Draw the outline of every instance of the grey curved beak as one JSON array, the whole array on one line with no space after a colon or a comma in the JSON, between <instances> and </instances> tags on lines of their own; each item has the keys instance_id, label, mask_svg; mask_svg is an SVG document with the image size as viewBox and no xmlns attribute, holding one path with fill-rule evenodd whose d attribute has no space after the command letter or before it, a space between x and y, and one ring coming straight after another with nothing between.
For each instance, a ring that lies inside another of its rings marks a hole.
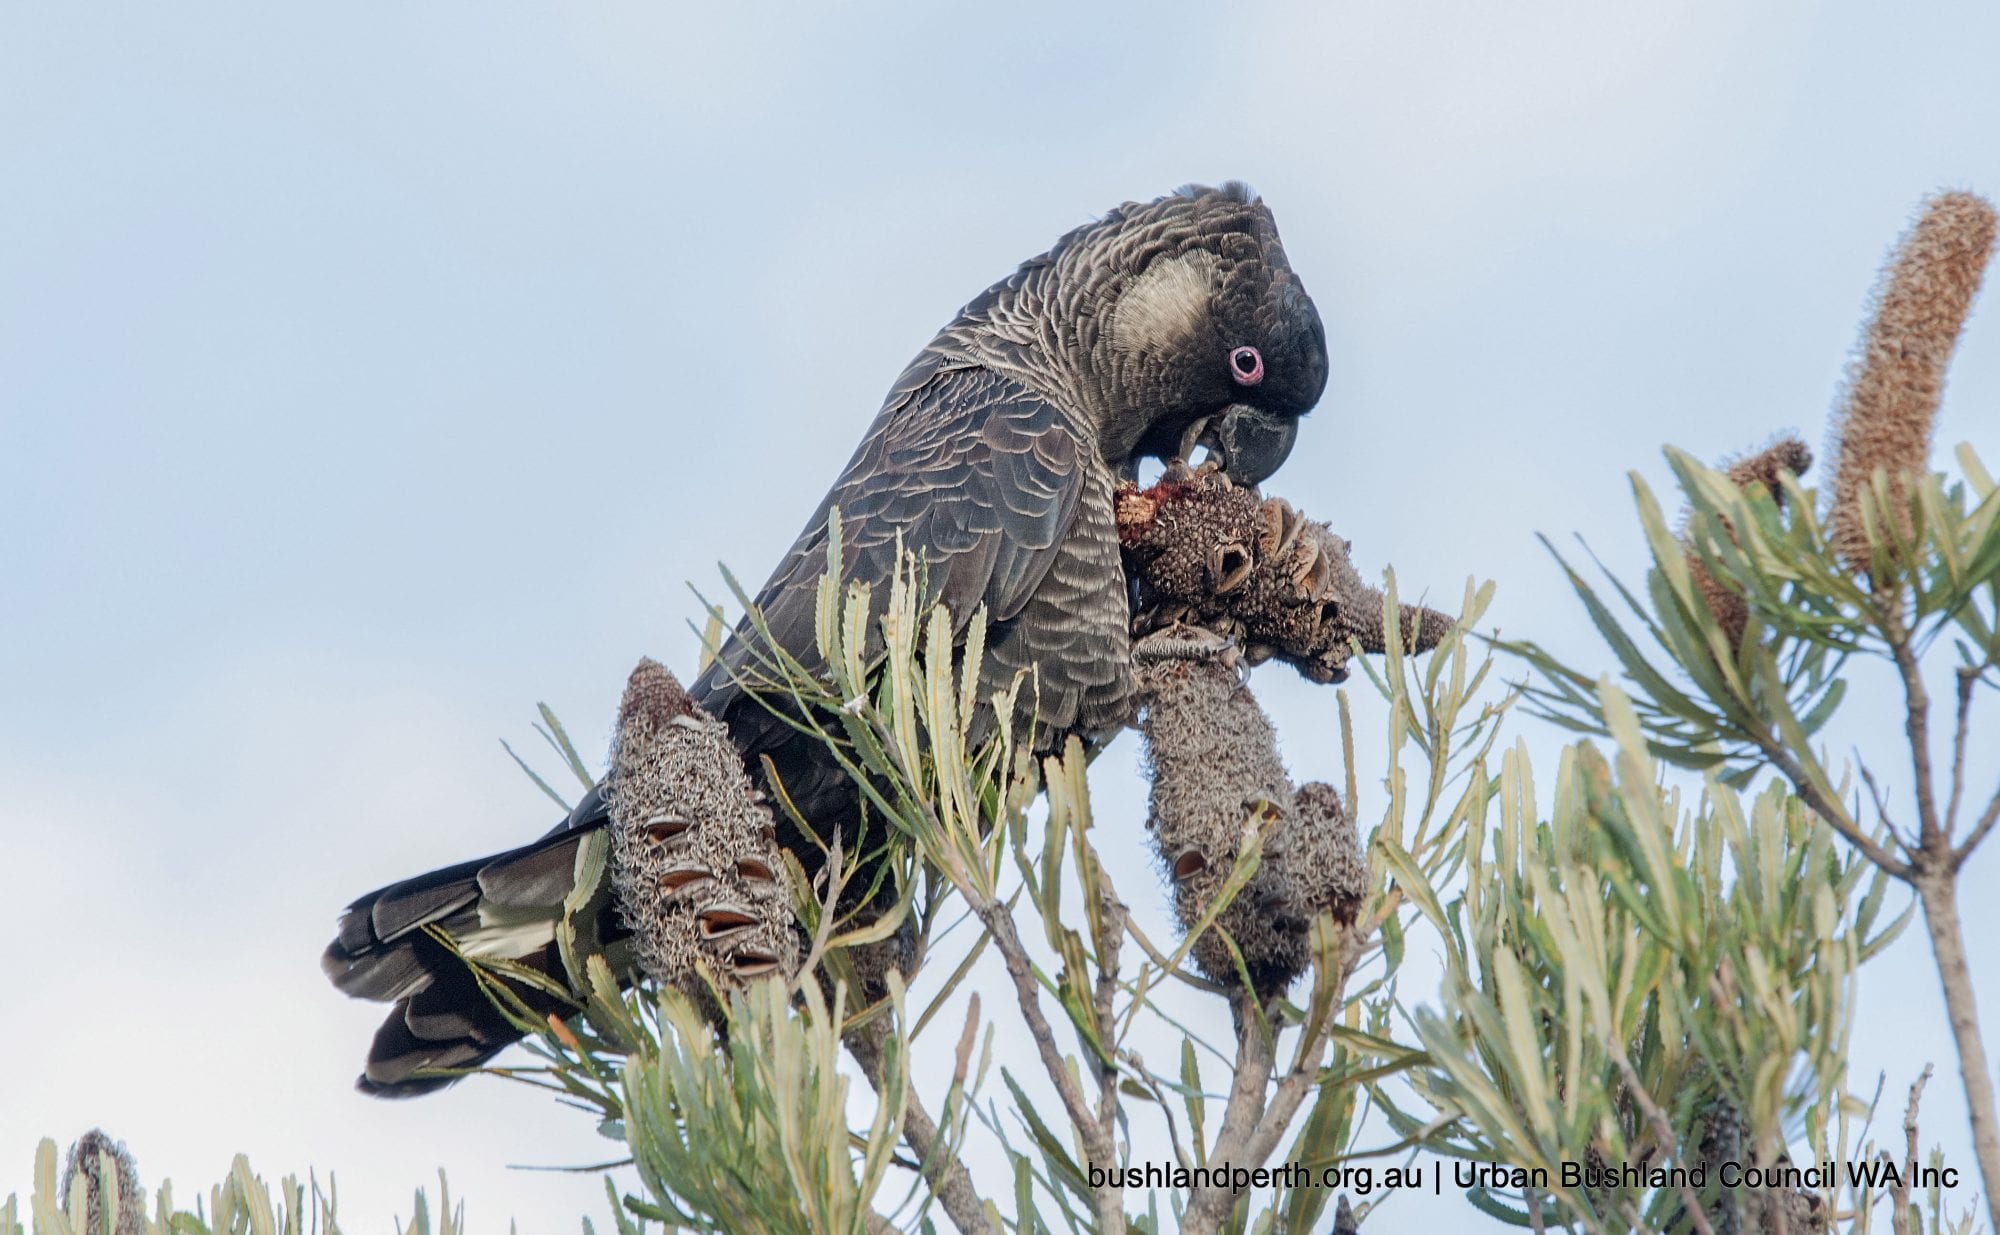
<instances>
[{"instance_id":1,"label":"grey curved beak","mask_svg":"<svg viewBox=\"0 0 2000 1235\"><path fill-rule=\"evenodd\" d=\"M1247 404L1234 404L1199 427L1189 447L1205 446L1233 482L1253 488L1277 472L1291 452L1298 436L1299 418L1275 416Z\"/></svg>"}]
</instances>

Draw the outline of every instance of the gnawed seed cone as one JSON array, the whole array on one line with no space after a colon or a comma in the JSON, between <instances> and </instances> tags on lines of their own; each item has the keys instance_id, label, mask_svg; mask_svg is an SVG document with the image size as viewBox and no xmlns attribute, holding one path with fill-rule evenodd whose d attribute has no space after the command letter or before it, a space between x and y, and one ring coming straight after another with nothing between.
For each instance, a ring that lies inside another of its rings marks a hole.
<instances>
[{"instance_id":1,"label":"gnawed seed cone","mask_svg":"<svg viewBox=\"0 0 2000 1235\"><path fill-rule=\"evenodd\" d=\"M116 1235L141 1235L147 1228L145 1195L141 1187L134 1160L126 1148L100 1129L92 1129L72 1144L66 1156L60 1191L61 1203L67 1212L72 1203L73 1189L82 1187L85 1223L81 1230L96 1235L103 1230L103 1180L105 1157L109 1158L116 1181L118 1208L115 1227Z\"/></svg>"},{"instance_id":2,"label":"gnawed seed cone","mask_svg":"<svg viewBox=\"0 0 2000 1235\"><path fill-rule=\"evenodd\" d=\"M1318 683L1345 680L1351 637L1367 652L1383 652L1382 592L1365 584L1351 562L1349 543L1279 499L1264 499L1207 464L1196 470L1174 463L1160 482L1146 489L1122 487L1117 498L1117 521L1129 574L1138 582L1139 604L1135 637L1181 622L1240 639L1252 664L1276 656ZM1429 651L1448 633L1453 620L1446 614L1414 605L1401 606L1402 638L1406 651Z\"/></svg>"},{"instance_id":3,"label":"gnawed seed cone","mask_svg":"<svg viewBox=\"0 0 2000 1235\"><path fill-rule=\"evenodd\" d=\"M620 913L635 937L641 968L654 979L677 987L701 1004L710 1003L697 961L724 992L763 977L791 978L799 963L799 943L785 889L771 815L751 784L725 726L699 710L672 674L658 663L646 658L633 670L621 705L608 791L611 820L613 884Z\"/></svg>"},{"instance_id":4,"label":"gnawed seed cone","mask_svg":"<svg viewBox=\"0 0 2000 1235\"><path fill-rule=\"evenodd\" d=\"M1185 930L1201 919L1239 856L1248 825L1271 821L1261 860L1250 882L1216 920L1242 953L1253 987L1261 997L1281 991L1309 966L1309 922L1322 909L1351 924L1366 889L1366 871L1355 834L1332 787L1315 783L1294 792L1276 750L1274 730L1249 691L1221 658L1166 659L1140 669L1145 702L1141 723L1153 783L1148 827L1174 892L1176 913ZM1191 953L1201 971L1216 982L1235 984L1238 973L1223 939L1212 929L1197 939Z\"/></svg>"},{"instance_id":5,"label":"gnawed seed cone","mask_svg":"<svg viewBox=\"0 0 2000 1235\"><path fill-rule=\"evenodd\" d=\"M1781 509L1788 500L1779 478L1781 471L1789 471L1796 477L1804 476L1813 462L1812 452L1805 442L1794 436L1785 436L1754 452L1725 465L1726 475L1743 490L1761 485ZM1740 594L1716 578L1703 564L1698 555L1690 551L1686 556L1692 582L1710 611L1726 634L1732 647L1740 648L1747 628L1749 613L1747 603Z\"/></svg>"}]
</instances>

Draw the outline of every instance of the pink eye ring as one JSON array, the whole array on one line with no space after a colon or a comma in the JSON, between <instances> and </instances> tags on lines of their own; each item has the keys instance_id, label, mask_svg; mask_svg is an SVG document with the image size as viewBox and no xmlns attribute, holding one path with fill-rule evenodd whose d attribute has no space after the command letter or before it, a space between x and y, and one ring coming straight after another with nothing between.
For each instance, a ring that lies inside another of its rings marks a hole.
<instances>
[{"instance_id":1,"label":"pink eye ring","mask_svg":"<svg viewBox=\"0 0 2000 1235\"><path fill-rule=\"evenodd\" d=\"M1255 386L1263 380L1265 372L1261 355L1257 347L1245 345L1234 348L1229 355L1229 366L1232 379L1238 384L1244 386Z\"/></svg>"}]
</instances>

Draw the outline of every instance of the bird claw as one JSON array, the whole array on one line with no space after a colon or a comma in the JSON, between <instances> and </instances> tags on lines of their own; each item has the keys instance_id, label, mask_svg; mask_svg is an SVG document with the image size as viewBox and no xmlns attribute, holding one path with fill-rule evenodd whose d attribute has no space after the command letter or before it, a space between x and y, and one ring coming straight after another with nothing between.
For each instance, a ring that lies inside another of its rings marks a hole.
<instances>
[{"instance_id":1,"label":"bird claw","mask_svg":"<svg viewBox=\"0 0 2000 1235\"><path fill-rule=\"evenodd\" d=\"M1227 665L1234 665L1237 658L1236 642L1227 636L1202 627L1175 622L1134 641L1132 651L1134 660L1142 664L1154 664L1174 660L1218 660Z\"/></svg>"}]
</instances>

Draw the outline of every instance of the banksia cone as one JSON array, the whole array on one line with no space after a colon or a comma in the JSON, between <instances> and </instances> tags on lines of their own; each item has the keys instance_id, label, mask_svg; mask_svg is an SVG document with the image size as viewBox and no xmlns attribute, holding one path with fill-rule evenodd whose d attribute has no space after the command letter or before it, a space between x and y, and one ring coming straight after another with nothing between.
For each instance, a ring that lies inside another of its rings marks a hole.
<instances>
[{"instance_id":1,"label":"banksia cone","mask_svg":"<svg viewBox=\"0 0 2000 1235\"><path fill-rule=\"evenodd\" d=\"M1891 517L1906 536L1909 532L1907 481L1927 471L1933 420L1941 399L1945 372L1995 244L1996 220L1993 205L1971 193L1949 192L1933 197L1892 258L1875 295L1874 314L1850 371L1848 385L1834 419L1837 454L1827 526L1832 545L1853 570L1868 571L1871 556L1860 502L1878 468L1887 473Z\"/></svg>"},{"instance_id":2,"label":"banksia cone","mask_svg":"<svg viewBox=\"0 0 2000 1235\"><path fill-rule=\"evenodd\" d=\"M1318 683L1345 680L1352 637L1368 652L1383 652L1382 592L1365 584L1352 564L1349 543L1279 499L1262 499L1253 491L1235 486L1220 470L1174 465L1158 484L1144 490L1128 486L1117 495L1117 522L1129 574L1138 582L1140 608L1134 632L1140 635L1177 624L1190 624L1241 640L1252 664L1276 656ZM1412 652L1433 648L1449 630L1453 619L1436 611L1405 604L1401 611L1403 645Z\"/></svg>"},{"instance_id":3,"label":"banksia cone","mask_svg":"<svg viewBox=\"0 0 2000 1235\"><path fill-rule=\"evenodd\" d=\"M1247 823L1270 823L1257 873L1215 921L1237 945L1259 998L1283 991L1309 964L1308 929L1313 916L1322 909L1351 924L1367 884L1356 838L1331 787L1314 783L1294 794L1276 750L1274 730L1251 694L1223 658L1166 659L1141 670L1145 703L1142 724L1153 779L1148 827L1174 891L1176 913L1185 929L1196 923L1214 901L1242 849ZM1215 982L1235 984L1237 970L1223 939L1211 929L1197 939L1191 953L1198 967Z\"/></svg>"},{"instance_id":4,"label":"banksia cone","mask_svg":"<svg viewBox=\"0 0 2000 1235\"><path fill-rule=\"evenodd\" d=\"M798 941L785 891L771 816L751 784L725 726L699 710L668 669L647 658L632 673L621 705L608 794L612 824L612 878L620 913L635 937L640 965L651 978L677 987L702 1004L710 1003L701 968L724 993L763 976L791 977L799 964Z\"/></svg>"},{"instance_id":5,"label":"banksia cone","mask_svg":"<svg viewBox=\"0 0 2000 1235\"><path fill-rule=\"evenodd\" d=\"M66 1157L60 1192L61 1202L66 1211L72 1206L73 1188L82 1187L85 1222L80 1230L96 1235L105 1230L103 1216L105 1191L103 1182L107 1157L116 1182L117 1210L115 1228L116 1235L142 1235L147 1229L145 1195L141 1187L133 1158L123 1145L114 1141L100 1129L92 1129L72 1144Z\"/></svg>"},{"instance_id":6,"label":"banksia cone","mask_svg":"<svg viewBox=\"0 0 2000 1235\"><path fill-rule=\"evenodd\" d=\"M1795 476L1803 476L1812 464L1811 450L1801 439L1789 436L1780 438L1762 449L1728 464L1725 473L1740 488L1763 487L1782 509L1787 499L1778 475L1788 470ZM1686 557L1692 580L1708 608L1723 629L1733 648L1740 648L1747 628L1748 608L1743 596L1713 576L1695 553L1689 552Z\"/></svg>"}]
</instances>

